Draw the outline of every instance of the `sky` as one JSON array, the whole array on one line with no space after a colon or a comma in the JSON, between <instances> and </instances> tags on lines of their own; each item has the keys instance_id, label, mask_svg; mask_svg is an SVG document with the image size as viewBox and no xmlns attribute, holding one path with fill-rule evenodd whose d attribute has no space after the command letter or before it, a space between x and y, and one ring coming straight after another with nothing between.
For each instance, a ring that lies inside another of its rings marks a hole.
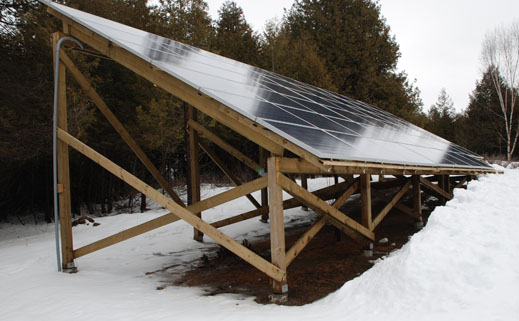
<instances>
[{"instance_id":1,"label":"sky","mask_svg":"<svg viewBox=\"0 0 519 321\"><path fill-rule=\"evenodd\" d=\"M460 111L466 108L469 102L469 95L475 87L476 81L480 79L483 67L480 59L482 43L486 33L500 26L510 24L515 20L519 20L519 1L515 0L426 0L380 0L381 10L400 48L401 57L397 68L407 73L410 80L416 79L416 84L420 90L425 112L436 102L441 89L445 87L447 94L453 99L455 110ZM290 9L293 0L235 0L243 10L247 21L256 31L261 32L266 22L273 18L282 18L285 8ZM218 16L218 10L225 0L207 0L210 14L215 20Z\"/></svg>"}]
</instances>

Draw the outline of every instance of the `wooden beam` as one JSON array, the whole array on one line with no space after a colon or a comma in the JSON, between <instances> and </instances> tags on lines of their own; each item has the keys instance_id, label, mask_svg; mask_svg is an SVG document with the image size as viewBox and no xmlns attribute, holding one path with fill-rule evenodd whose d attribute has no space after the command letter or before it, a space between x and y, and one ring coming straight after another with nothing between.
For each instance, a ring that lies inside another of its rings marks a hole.
<instances>
[{"instance_id":1,"label":"wooden beam","mask_svg":"<svg viewBox=\"0 0 519 321\"><path fill-rule=\"evenodd\" d=\"M62 142L58 140L56 148L57 164L57 182L62 188L62 192L58 194L59 218L60 224L62 267L64 271L68 270L73 267L73 241L71 215L70 175L69 166L69 153L68 146ZM56 52L56 47L60 37L59 32L52 35L53 46L54 64L59 64L59 82L56 78L54 81L58 81L57 122L57 126L66 130L68 121L67 120L66 80L66 67L62 61L57 61ZM63 51L61 51L59 56L63 55Z\"/></svg>"},{"instance_id":2,"label":"wooden beam","mask_svg":"<svg viewBox=\"0 0 519 321\"><path fill-rule=\"evenodd\" d=\"M188 204L191 205L200 201L201 200L200 193L200 173L199 164L198 141L198 133L190 126L188 126L189 121L197 121L197 110L190 105L184 102L184 120L186 129L185 134L187 153L186 152L188 167L187 183L188 199ZM203 233L195 228L193 232L193 238L199 242L203 242ZM195 215L201 218L203 213L195 211Z\"/></svg>"},{"instance_id":3,"label":"wooden beam","mask_svg":"<svg viewBox=\"0 0 519 321\"><path fill-rule=\"evenodd\" d=\"M224 163L203 141L199 140L198 143L201 148L213 161L222 171L235 185L236 186L238 186L243 185L242 184L238 178L230 171ZM246 196L249 201L257 208L261 208L262 207L251 194L247 194Z\"/></svg>"},{"instance_id":4,"label":"wooden beam","mask_svg":"<svg viewBox=\"0 0 519 321\"><path fill-rule=\"evenodd\" d=\"M405 214L415 219L419 220L422 218L420 214L411 208L401 203L397 203L395 206L396 209Z\"/></svg>"},{"instance_id":5,"label":"wooden beam","mask_svg":"<svg viewBox=\"0 0 519 321\"><path fill-rule=\"evenodd\" d=\"M438 195L442 197L444 197L450 200L453 196L442 189L436 185L432 183L426 179L422 177L420 177L420 183L429 190Z\"/></svg>"},{"instance_id":6,"label":"wooden beam","mask_svg":"<svg viewBox=\"0 0 519 321\"><path fill-rule=\"evenodd\" d=\"M231 217L212 223L211 224L213 227L218 228L233 224L259 216L269 212L269 211L268 207L262 207L258 209L257 209L241 214Z\"/></svg>"},{"instance_id":7,"label":"wooden beam","mask_svg":"<svg viewBox=\"0 0 519 321\"><path fill-rule=\"evenodd\" d=\"M286 254L286 263L288 267L292 262L310 242L325 225L327 221L326 216L323 216L316 222L294 243L290 249Z\"/></svg>"},{"instance_id":8,"label":"wooden beam","mask_svg":"<svg viewBox=\"0 0 519 321\"><path fill-rule=\"evenodd\" d=\"M195 121L191 119L188 123L189 127L197 131L200 136L207 139L215 144L224 150L250 168L256 172L261 168L263 168L259 164L255 162L235 148L213 133Z\"/></svg>"},{"instance_id":9,"label":"wooden beam","mask_svg":"<svg viewBox=\"0 0 519 321\"><path fill-rule=\"evenodd\" d=\"M217 206L246 195L259 190L267 186L267 177L261 177L257 179L247 183L243 184L232 189L209 198L205 199L193 204L186 207L186 209L193 213L197 213Z\"/></svg>"},{"instance_id":10,"label":"wooden beam","mask_svg":"<svg viewBox=\"0 0 519 321\"><path fill-rule=\"evenodd\" d=\"M179 220L177 216L171 213L169 213L159 217L151 220L102 239L82 247L74 250L74 258L77 258L126 240L150 231L169 224Z\"/></svg>"},{"instance_id":11,"label":"wooden beam","mask_svg":"<svg viewBox=\"0 0 519 321\"><path fill-rule=\"evenodd\" d=\"M277 155L282 155L285 145L291 148L295 152L301 154L298 147L260 125L242 116L228 107L202 93L196 88L191 87L187 84L152 65L147 61L136 56L132 53L120 47L115 45L110 41L56 11L51 8L47 8L48 12L58 18L70 25L70 35L87 44L102 54L112 59L184 101L197 108L218 121Z\"/></svg>"},{"instance_id":12,"label":"wooden beam","mask_svg":"<svg viewBox=\"0 0 519 321\"><path fill-rule=\"evenodd\" d=\"M362 216L362 225L368 229L368 230L373 231L372 209L371 202L371 194L370 175L366 174L361 174L360 177L361 204Z\"/></svg>"},{"instance_id":13,"label":"wooden beam","mask_svg":"<svg viewBox=\"0 0 519 321\"><path fill-rule=\"evenodd\" d=\"M337 209L315 195L307 191L282 174L278 174L278 179L279 183L284 190L309 207L318 213L329 216L333 218L350 229L370 240L374 240L374 233L352 219L345 215Z\"/></svg>"},{"instance_id":14,"label":"wooden beam","mask_svg":"<svg viewBox=\"0 0 519 321\"><path fill-rule=\"evenodd\" d=\"M110 172L140 192L144 194L174 214L213 239L221 245L275 280L280 282L286 279L286 272L280 269L218 230L192 213L150 186L94 150L61 129L58 129L58 138Z\"/></svg>"},{"instance_id":15,"label":"wooden beam","mask_svg":"<svg viewBox=\"0 0 519 321\"><path fill-rule=\"evenodd\" d=\"M277 158L271 156L267 161L268 174L269 212L271 251L271 259L273 264L283 271L286 271L287 266L285 248L284 214L283 211L283 192L278 180L277 171ZM273 292L279 294L285 294L288 290L287 279L280 281L273 281Z\"/></svg>"},{"instance_id":16,"label":"wooden beam","mask_svg":"<svg viewBox=\"0 0 519 321\"><path fill-rule=\"evenodd\" d=\"M411 180L409 179L400 190L396 193L392 199L378 214L373 221L373 229L375 229L381 222L389 212L400 200L405 194L408 190L411 185Z\"/></svg>"},{"instance_id":17,"label":"wooden beam","mask_svg":"<svg viewBox=\"0 0 519 321\"><path fill-rule=\"evenodd\" d=\"M266 172L267 157L269 157L270 156L268 151L266 151L263 147L259 146L259 164L261 168L259 175L267 175ZM262 207L267 207L268 209L268 192L267 188L265 188L261 190L261 203ZM268 210L267 212L262 214L261 217L260 221L265 223L268 222Z\"/></svg>"},{"instance_id":18,"label":"wooden beam","mask_svg":"<svg viewBox=\"0 0 519 321\"><path fill-rule=\"evenodd\" d=\"M287 267L297 256L310 242L315 236L322 228L329 219L325 216L320 219L308 230L295 242L287 253L286 257L287 259ZM358 179L350 183L350 185L344 193L340 197L336 199L332 206L338 210L349 198L358 188L359 184L359 180ZM302 186L303 189L307 190L306 186Z\"/></svg>"},{"instance_id":19,"label":"wooden beam","mask_svg":"<svg viewBox=\"0 0 519 321\"><path fill-rule=\"evenodd\" d=\"M124 126L112 112L102 98L98 94L88 81L66 54L62 53L59 57L67 67L69 71L81 88L83 92L95 105L134 153L166 193L171 196L174 201L183 206L186 206L181 199L173 190L171 186L149 159L137 143L129 133Z\"/></svg>"},{"instance_id":20,"label":"wooden beam","mask_svg":"<svg viewBox=\"0 0 519 321\"><path fill-rule=\"evenodd\" d=\"M352 195L358 190L360 183L360 178L356 178L353 182L352 181L344 193L336 199L336 200L333 204L334 207L338 209L343 206Z\"/></svg>"}]
</instances>

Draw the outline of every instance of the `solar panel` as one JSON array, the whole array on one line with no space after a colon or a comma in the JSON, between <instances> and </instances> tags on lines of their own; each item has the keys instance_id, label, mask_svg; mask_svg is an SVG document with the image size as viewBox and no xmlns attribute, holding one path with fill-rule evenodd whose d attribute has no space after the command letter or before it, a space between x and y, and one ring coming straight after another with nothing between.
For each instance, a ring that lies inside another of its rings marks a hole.
<instances>
[{"instance_id":1,"label":"solar panel","mask_svg":"<svg viewBox=\"0 0 519 321\"><path fill-rule=\"evenodd\" d=\"M176 78L301 147L322 159L377 162L390 164L476 168L490 168L478 159L478 155L428 132L374 106L227 58L169 39L127 26L56 3L45 3L55 10L164 71Z\"/></svg>"}]
</instances>

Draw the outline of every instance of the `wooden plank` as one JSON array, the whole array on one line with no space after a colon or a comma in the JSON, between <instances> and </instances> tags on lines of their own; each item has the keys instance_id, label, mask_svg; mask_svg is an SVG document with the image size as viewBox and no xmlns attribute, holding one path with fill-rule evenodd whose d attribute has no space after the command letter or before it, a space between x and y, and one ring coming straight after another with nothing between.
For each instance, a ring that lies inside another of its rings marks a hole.
<instances>
[{"instance_id":1,"label":"wooden plank","mask_svg":"<svg viewBox=\"0 0 519 321\"><path fill-rule=\"evenodd\" d=\"M266 175L266 165L267 157L270 157L269 152L266 151L263 147L259 146L259 164L262 168L262 172L260 172L260 175ZM261 203L262 207L268 207L268 192L267 188L265 188L261 190ZM264 222L265 224L268 220L268 210L267 212L262 214L261 217L260 221Z\"/></svg>"},{"instance_id":2,"label":"wooden plank","mask_svg":"<svg viewBox=\"0 0 519 321\"><path fill-rule=\"evenodd\" d=\"M286 254L286 263L288 267L292 262L310 242L325 225L327 221L326 216L323 216L308 229L292 246Z\"/></svg>"},{"instance_id":3,"label":"wooden plank","mask_svg":"<svg viewBox=\"0 0 519 321\"><path fill-rule=\"evenodd\" d=\"M302 188L306 189L307 190L308 190L308 186L307 175L305 174L301 174L301 184ZM302 208L304 210L308 210L308 208L307 207L303 205Z\"/></svg>"},{"instance_id":4,"label":"wooden plank","mask_svg":"<svg viewBox=\"0 0 519 321\"><path fill-rule=\"evenodd\" d=\"M371 200L371 194L370 175L366 174L361 174L360 177L361 204L362 216L362 225L371 231L373 231L372 211Z\"/></svg>"},{"instance_id":5,"label":"wooden plank","mask_svg":"<svg viewBox=\"0 0 519 321\"><path fill-rule=\"evenodd\" d=\"M426 179L422 177L420 177L420 183L425 187L431 191L438 195L446 198L450 200L453 196L442 189L436 185L435 185Z\"/></svg>"},{"instance_id":6,"label":"wooden plank","mask_svg":"<svg viewBox=\"0 0 519 321\"><path fill-rule=\"evenodd\" d=\"M374 233L352 219L345 215L337 209L315 195L307 191L292 181L282 174L277 174L279 183L284 190L309 207L318 213L325 215L330 216L346 226L350 229L370 240L374 240Z\"/></svg>"},{"instance_id":7,"label":"wooden plank","mask_svg":"<svg viewBox=\"0 0 519 321\"><path fill-rule=\"evenodd\" d=\"M60 226L62 265L63 270L69 269L69 265L73 263L73 241L71 215L70 175L69 166L69 153L68 146L62 142L58 140L56 148L57 164L57 183L62 186L62 192L58 194L59 218ZM59 64L59 73L57 111L57 127L67 129L67 111L66 88L66 67L62 61L57 61L56 52L56 47L60 37L59 32L52 35L53 46L54 64ZM64 53L61 50L60 56Z\"/></svg>"},{"instance_id":8,"label":"wooden plank","mask_svg":"<svg viewBox=\"0 0 519 321\"><path fill-rule=\"evenodd\" d=\"M324 216L319 220L296 241L289 250L286 255L287 261L287 267L297 256L310 242L315 236L322 228L328 220L326 216ZM359 180L356 180L352 182L351 181L350 185L344 193L340 197L336 199L332 206L338 210L349 198L358 188ZM303 184L302 189L308 190Z\"/></svg>"},{"instance_id":9,"label":"wooden plank","mask_svg":"<svg viewBox=\"0 0 519 321\"><path fill-rule=\"evenodd\" d=\"M200 136L205 138L209 140L227 152L247 166L256 172L262 167L257 163L252 160L248 157L216 135L198 123L192 120L187 123L189 127L197 131Z\"/></svg>"},{"instance_id":10,"label":"wooden plank","mask_svg":"<svg viewBox=\"0 0 519 321\"><path fill-rule=\"evenodd\" d=\"M409 179L400 190L396 193L392 199L378 214L373 221L373 229L375 229L381 222L389 212L400 200L405 194L408 190L411 185L412 181Z\"/></svg>"},{"instance_id":11,"label":"wooden plank","mask_svg":"<svg viewBox=\"0 0 519 321\"><path fill-rule=\"evenodd\" d=\"M224 163L203 141L199 140L198 143L201 148L213 161L222 171L233 183L236 186L238 186L243 185L242 184L238 178L230 171ZM249 201L257 208L261 208L262 207L256 200L252 195L248 194L246 196Z\"/></svg>"},{"instance_id":12,"label":"wooden plank","mask_svg":"<svg viewBox=\"0 0 519 321\"><path fill-rule=\"evenodd\" d=\"M140 192L146 195L178 217L204 233L223 246L244 260L275 280L280 282L286 279L286 272L262 258L220 231L176 203L119 166L75 138L59 128L58 133L58 138L110 172Z\"/></svg>"},{"instance_id":13,"label":"wooden plank","mask_svg":"<svg viewBox=\"0 0 519 321\"><path fill-rule=\"evenodd\" d=\"M290 145L291 148L297 151L297 146L288 142L278 135L266 129L262 126L242 116L236 112L206 95L191 87L185 83L152 65L147 61L140 58L120 47L114 45L110 41L50 8L46 11L70 25L70 35L87 44L102 54L111 58L136 73L184 101L197 108L218 121L258 144L262 146L276 155L282 155L285 148L283 145Z\"/></svg>"},{"instance_id":14,"label":"wooden plank","mask_svg":"<svg viewBox=\"0 0 519 321\"><path fill-rule=\"evenodd\" d=\"M179 220L177 216L171 213L169 213L162 216L130 228L92 243L82 247L74 250L74 258L77 258L107 247L121 242L147 232L169 224Z\"/></svg>"},{"instance_id":15,"label":"wooden plank","mask_svg":"<svg viewBox=\"0 0 519 321\"><path fill-rule=\"evenodd\" d=\"M200 201L186 207L187 210L193 213L197 213L217 206L259 190L267 186L267 177L265 176L244 184L238 186L233 189Z\"/></svg>"},{"instance_id":16,"label":"wooden plank","mask_svg":"<svg viewBox=\"0 0 519 321\"><path fill-rule=\"evenodd\" d=\"M213 227L218 228L222 227L243 221L249 219L262 215L269 212L269 211L268 207L260 207L262 208L257 209L241 214L231 217L212 223L211 224Z\"/></svg>"},{"instance_id":17,"label":"wooden plank","mask_svg":"<svg viewBox=\"0 0 519 321\"><path fill-rule=\"evenodd\" d=\"M184 119L186 126L186 140L187 154L186 152L188 167L188 203L191 205L200 201L201 200L200 191L200 173L199 164L198 141L198 134L193 128L186 125L191 121L197 121L197 111L190 105L184 102ZM195 228L193 235L194 239L201 242L203 241L203 233ZM201 218L203 213L195 211L195 215Z\"/></svg>"},{"instance_id":18,"label":"wooden plank","mask_svg":"<svg viewBox=\"0 0 519 321\"><path fill-rule=\"evenodd\" d=\"M271 262L280 269L286 271L287 266L285 248L285 240L284 221L282 189L278 180L276 164L277 158L271 157L267 159L268 176L269 208L269 213L271 252ZM273 281L273 293L286 293L288 289L286 278L280 282Z\"/></svg>"},{"instance_id":19,"label":"wooden plank","mask_svg":"<svg viewBox=\"0 0 519 321\"><path fill-rule=\"evenodd\" d=\"M360 178L356 178L358 179L355 179L341 196L339 196L333 204L334 207L338 209L343 206L352 195L356 192L359 187L360 183Z\"/></svg>"},{"instance_id":20,"label":"wooden plank","mask_svg":"<svg viewBox=\"0 0 519 321\"><path fill-rule=\"evenodd\" d=\"M112 112L102 98L98 94L88 81L66 54L62 53L59 57L67 67L71 74L80 86L84 94L88 96L95 105L134 153L166 193L171 196L174 201L183 206L186 206L181 199L173 190L171 186L149 159L137 143L129 133L124 126Z\"/></svg>"}]
</instances>

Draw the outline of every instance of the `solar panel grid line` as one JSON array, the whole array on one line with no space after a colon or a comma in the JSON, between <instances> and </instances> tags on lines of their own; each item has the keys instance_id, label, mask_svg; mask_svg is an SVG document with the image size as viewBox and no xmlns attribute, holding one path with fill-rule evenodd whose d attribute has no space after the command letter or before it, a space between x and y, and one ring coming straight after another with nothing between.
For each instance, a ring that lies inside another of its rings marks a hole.
<instances>
[{"instance_id":1,"label":"solar panel grid line","mask_svg":"<svg viewBox=\"0 0 519 321\"><path fill-rule=\"evenodd\" d=\"M231 109L322 159L337 159L400 164L419 164L425 166L442 166L490 168L477 159L478 155L432 134L385 111L363 102L248 65L184 44L57 4L51 2L50 7L156 67Z\"/></svg>"}]
</instances>

